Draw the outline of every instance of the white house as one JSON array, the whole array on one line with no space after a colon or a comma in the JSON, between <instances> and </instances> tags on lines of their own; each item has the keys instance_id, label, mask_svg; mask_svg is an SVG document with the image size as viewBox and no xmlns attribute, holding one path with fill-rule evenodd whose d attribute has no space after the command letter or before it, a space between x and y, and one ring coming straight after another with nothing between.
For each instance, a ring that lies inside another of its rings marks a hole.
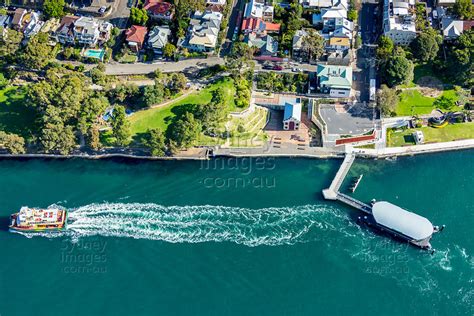
<instances>
[{"instance_id":1,"label":"white house","mask_svg":"<svg viewBox=\"0 0 474 316\"><path fill-rule=\"evenodd\" d=\"M441 25L443 33L443 38L448 41L457 39L463 32L464 28L464 22L461 20L455 20L451 18L447 17L446 17L441 20Z\"/></svg>"},{"instance_id":2,"label":"white house","mask_svg":"<svg viewBox=\"0 0 474 316\"><path fill-rule=\"evenodd\" d=\"M265 21L269 22L273 21L274 7L272 6L266 5L263 3L259 2L256 0L249 0L251 1L247 3L245 7L244 14L244 18L252 18L261 19Z\"/></svg>"},{"instance_id":3,"label":"white house","mask_svg":"<svg viewBox=\"0 0 474 316\"><path fill-rule=\"evenodd\" d=\"M384 35L390 37L396 45L409 45L416 36L415 17L414 10L415 0L384 0L383 23L383 29Z\"/></svg>"},{"instance_id":4,"label":"white house","mask_svg":"<svg viewBox=\"0 0 474 316\"><path fill-rule=\"evenodd\" d=\"M188 30L187 38L183 46L187 48L191 51L210 52L214 50L217 43L218 36L223 15L219 12L204 12L196 11L191 20L190 21L190 26Z\"/></svg>"},{"instance_id":5,"label":"white house","mask_svg":"<svg viewBox=\"0 0 474 316\"><path fill-rule=\"evenodd\" d=\"M300 128L301 120L301 113L302 109L301 100L300 98L297 98L295 103L285 103L284 111L283 124L283 129L286 130L297 130Z\"/></svg>"},{"instance_id":6,"label":"white house","mask_svg":"<svg viewBox=\"0 0 474 316\"><path fill-rule=\"evenodd\" d=\"M153 50L154 54L158 55L162 55L164 46L168 43L168 39L171 33L170 28L167 26L156 26L152 28L152 29L148 34L148 39L147 43L149 48Z\"/></svg>"}]
</instances>

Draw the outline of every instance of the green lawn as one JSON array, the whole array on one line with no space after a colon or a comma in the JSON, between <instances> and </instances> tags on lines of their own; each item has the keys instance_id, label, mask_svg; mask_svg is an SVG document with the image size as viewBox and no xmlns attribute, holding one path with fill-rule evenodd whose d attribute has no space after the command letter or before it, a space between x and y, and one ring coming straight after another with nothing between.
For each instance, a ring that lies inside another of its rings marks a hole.
<instances>
[{"instance_id":1,"label":"green lawn","mask_svg":"<svg viewBox=\"0 0 474 316\"><path fill-rule=\"evenodd\" d=\"M436 98L429 97L422 95L419 90L403 90L399 97L400 97L399 103L396 109L396 114L400 116L407 116L423 114L428 114L434 109L433 104ZM454 90L445 90L442 94L443 96L451 98L456 101L459 98ZM454 106L451 110L459 110L459 107Z\"/></svg>"},{"instance_id":2,"label":"green lawn","mask_svg":"<svg viewBox=\"0 0 474 316\"><path fill-rule=\"evenodd\" d=\"M132 134L135 135L146 132L148 129L159 128L166 132L168 127L173 121L177 117L184 113L194 105L201 104L206 104L210 102L212 98L212 92L220 87L223 87L226 97L226 102L230 111L238 110L235 105L234 100L235 88L232 79L223 79L200 91L194 93L184 98L170 104L164 107L154 108L138 112L132 115L130 118Z\"/></svg>"},{"instance_id":3,"label":"green lawn","mask_svg":"<svg viewBox=\"0 0 474 316\"><path fill-rule=\"evenodd\" d=\"M22 88L10 86L0 91L0 130L11 133L18 134L26 138L30 137L35 127L35 111L31 108L27 107L26 100L26 90Z\"/></svg>"},{"instance_id":4,"label":"green lawn","mask_svg":"<svg viewBox=\"0 0 474 316\"><path fill-rule=\"evenodd\" d=\"M396 147L414 145L415 143L412 135L415 130L420 130L423 132L425 139L425 143L431 143L444 142L474 138L474 122L468 123L450 124L443 128L423 127L415 129L409 129L399 132L392 132L388 140L388 147Z\"/></svg>"}]
</instances>

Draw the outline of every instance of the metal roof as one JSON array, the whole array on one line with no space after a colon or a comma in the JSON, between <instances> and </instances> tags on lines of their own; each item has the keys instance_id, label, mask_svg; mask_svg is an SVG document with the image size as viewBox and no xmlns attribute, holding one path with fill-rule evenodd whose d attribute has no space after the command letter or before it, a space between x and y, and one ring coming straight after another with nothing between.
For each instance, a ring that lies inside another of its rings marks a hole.
<instances>
[{"instance_id":1,"label":"metal roof","mask_svg":"<svg viewBox=\"0 0 474 316\"><path fill-rule=\"evenodd\" d=\"M426 218L411 212L405 210L389 202L381 201L374 204L372 208L372 213L374 218L377 223L405 235L415 240L421 240L431 236L433 233L433 224Z\"/></svg>"}]
</instances>

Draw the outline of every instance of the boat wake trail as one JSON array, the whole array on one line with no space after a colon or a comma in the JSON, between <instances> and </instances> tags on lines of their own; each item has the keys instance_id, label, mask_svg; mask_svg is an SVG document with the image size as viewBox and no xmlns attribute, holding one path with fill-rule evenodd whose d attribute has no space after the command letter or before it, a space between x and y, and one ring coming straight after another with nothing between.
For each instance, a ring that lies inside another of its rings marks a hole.
<instances>
[{"instance_id":1,"label":"boat wake trail","mask_svg":"<svg viewBox=\"0 0 474 316\"><path fill-rule=\"evenodd\" d=\"M250 209L245 208L207 205L199 206L164 206L155 204L125 203L110 203L88 205L69 212L68 230L63 233L74 238L99 235L100 236L126 237L140 239L159 240L176 243L186 242L191 243L206 242L210 241L221 242L227 241L250 246L292 244L306 241L305 236L312 227L318 227L322 229L329 229L334 228L334 217L343 215L336 214L337 210L324 206L316 206L312 205L278 208ZM341 222L341 229L345 226Z\"/></svg>"}]
</instances>

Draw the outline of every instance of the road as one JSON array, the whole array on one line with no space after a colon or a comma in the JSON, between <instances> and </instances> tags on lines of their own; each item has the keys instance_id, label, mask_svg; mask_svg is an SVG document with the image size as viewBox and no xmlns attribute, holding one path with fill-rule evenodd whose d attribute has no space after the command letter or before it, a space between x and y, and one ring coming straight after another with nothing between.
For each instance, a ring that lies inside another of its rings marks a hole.
<instances>
[{"instance_id":1,"label":"road","mask_svg":"<svg viewBox=\"0 0 474 316\"><path fill-rule=\"evenodd\" d=\"M233 0L234 4L232 10L229 20L227 32L225 40L223 44L220 52L220 56L223 57L229 54L232 47L233 38L236 26L240 31L240 26L242 19L243 12L245 4L245 0Z\"/></svg>"},{"instance_id":2,"label":"road","mask_svg":"<svg viewBox=\"0 0 474 316\"><path fill-rule=\"evenodd\" d=\"M378 38L378 30L380 30L380 19L379 14L376 15L375 12L377 5L365 3L363 3L360 12L360 31L363 45L357 52L357 60L356 69L354 70L355 84L355 89L360 91L360 102L369 101L370 91L370 79L376 78L375 57L375 49L374 45Z\"/></svg>"},{"instance_id":3,"label":"road","mask_svg":"<svg viewBox=\"0 0 474 316\"><path fill-rule=\"evenodd\" d=\"M180 72L191 73L197 70L217 65L224 65L224 59L217 57L211 57L206 59L189 59L176 62L141 63L126 64L114 63L107 64L105 72L108 75L121 75L144 74L148 74L153 72L158 69L163 72Z\"/></svg>"}]
</instances>

